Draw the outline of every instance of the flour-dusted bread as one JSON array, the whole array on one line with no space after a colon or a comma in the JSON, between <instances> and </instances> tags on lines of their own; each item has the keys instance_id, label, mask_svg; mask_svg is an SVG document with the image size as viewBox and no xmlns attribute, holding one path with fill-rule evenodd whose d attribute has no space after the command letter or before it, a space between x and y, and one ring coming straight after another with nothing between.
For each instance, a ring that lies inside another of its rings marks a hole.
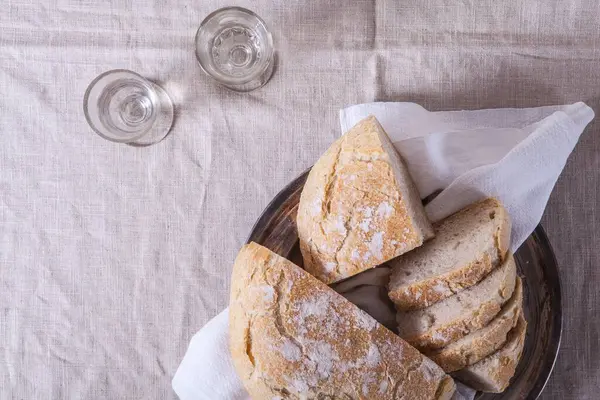
<instances>
[{"instance_id":1,"label":"flour-dusted bread","mask_svg":"<svg viewBox=\"0 0 600 400\"><path fill-rule=\"evenodd\" d=\"M331 283L354 275L414 249L433 236L433 229L424 211L419 195L406 167L381 126L375 118L371 116L361 121L331 146L313 167L307 179L300 198L297 220L298 231L305 269L325 283Z\"/></svg>"},{"instance_id":2,"label":"flour-dusted bread","mask_svg":"<svg viewBox=\"0 0 600 400\"><path fill-rule=\"evenodd\" d=\"M514 290L516 279L516 266L513 258L510 254L506 261L499 267L492 271L489 275L476 285L421 310L396 313L400 336L422 351L426 351L442 348L455 341L487 325L500 311L504 303L511 297Z\"/></svg>"},{"instance_id":3,"label":"flour-dusted bread","mask_svg":"<svg viewBox=\"0 0 600 400\"><path fill-rule=\"evenodd\" d=\"M499 393L504 391L508 386L511 379L514 375L523 351L526 334L526 330L527 324L522 313L515 328L509 332L508 339L504 346L496 352L480 361L457 372L453 373L455 377L473 388L480 391L494 393Z\"/></svg>"},{"instance_id":4,"label":"flour-dusted bread","mask_svg":"<svg viewBox=\"0 0 600 400\"><path fill-rule=\"evenodd\" d=\"M450 399L455 389L454 381L434 363L336 292L294 264L258 244L252 243L242 248L234 264L230 308L230 348L235 367L245 386L253 399L419 399Z\"/></svg>"},{"instance_id":5,"label":"flour-dusted bread","mask_svg":"<svg viewBox=\"0 0 600 400\"><path fill-rule=\"evenodd\" d=\"M389 296L399 309L405 311L423 308L435 303L477 283L494 268L503 262L509 247L511 225L508 213L496 199L489 198L481 202L473 204L434 225L436 233L435 238L413 251L390 262L392 269L389 288Z\"/></svg>"},{"instance_id":6,"label":"flour-dusted bread","mask_svg":"<svg viewBox=\"0 0 600 400\"><path fill-rule=\"evenodd\" d=\"M426 355L447 372L451 372L459 370L465 367L476 363L493 353L504 345L507 340L507 335L515 326L522 311L523 292L521 279L518 276L514 292L510 299L504 306L498 315L486 326L450 344L444 348L427 354Z\"/></svg>"}]
</instances>

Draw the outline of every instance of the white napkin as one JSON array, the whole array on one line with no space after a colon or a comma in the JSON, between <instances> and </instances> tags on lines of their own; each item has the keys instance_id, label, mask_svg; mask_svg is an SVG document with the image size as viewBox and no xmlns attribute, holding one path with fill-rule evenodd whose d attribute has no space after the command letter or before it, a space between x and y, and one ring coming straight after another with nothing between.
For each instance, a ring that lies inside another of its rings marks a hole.
<instances>
[{"instance_id":1,"label":"white napkin","mask_svg":"<svg viewBox=\"0 0 600 400\"><path fill-rule=\"evenodd\" d=\"M210 400L233 399L237 400L250 399L242 383L234 369L228 346L228 328L229 310L227 308L211 320L198 332L193 337L186 353L172 381L173 388L181 400L193 399L204 400Z\"/></svg>"},{"instance_id":2,"label":"white napkin","mask_svg":"<svg viewBox=\"0 0 600 400\"><path fill-rule=\"evenodd\" d=\"M415 103L373 103L353 106L340 111L341 133L345 132L361 119L371 114L376 116L405 160L423 198L438 190L443 191L425 207L429 218L436 221L479 199L491 196L499 198L509 211L513 222L511 248L515 251L539 223L550 193L569 156L585 127L594 117L593 111L582 102L570 105L521 109L502 109L471 111L430 112ZM240 400L249 399L233 368L228 348L227 321L229 313L225 310L206 325L193 337L187 352L171 384L181 400ZM386 272L371 272L372 281L364 282L364 277L358 276L353 284L345 283L336 287L341 293L364 309L368 310L383 323L389 323L394 313L376 293L383 283ZM461 394L456 394L455 399L472 398L473 392L461 385ZM368 301L364 296L374 296ZM365 284L374 288L365 289Z\"/></svg>"}]
</instances>

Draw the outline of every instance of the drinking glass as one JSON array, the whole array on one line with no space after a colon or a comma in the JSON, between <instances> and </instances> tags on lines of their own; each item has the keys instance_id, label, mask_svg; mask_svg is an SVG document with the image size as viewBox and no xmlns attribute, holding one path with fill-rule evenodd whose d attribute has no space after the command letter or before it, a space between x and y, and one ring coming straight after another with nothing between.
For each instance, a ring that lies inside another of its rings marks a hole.
<instances>
[{"instance_id":1,"label":"drinking glass","mask_svg":"<svg viewBox=\"0 0 600 400\"><path fill-rule=\"evenodd\" d=\"M153 83L136 73L125 69L118 69L105 72L92 81L85 93L83 106L86 119L93 130L102 137L111 141L139 146L145 146L159 142L169 133L173 120L173 104L167 93L159 86Z\"/></svg>"},{"instance_id":2,"label":"drinking glass","mask_svg":"<svg viewBox=\"0 0 600 400\"><path fill-rule=\"evenodd\" d=\"M258 88L267 83L273 73L274 61L274 53L272 36L263 20L252 11L239 7L227 7L215 11L206 17L199 27L195 39L195 49L196 57L203 71L218 83L236 91L250 91Z\"/></svg>"}]
</instances>

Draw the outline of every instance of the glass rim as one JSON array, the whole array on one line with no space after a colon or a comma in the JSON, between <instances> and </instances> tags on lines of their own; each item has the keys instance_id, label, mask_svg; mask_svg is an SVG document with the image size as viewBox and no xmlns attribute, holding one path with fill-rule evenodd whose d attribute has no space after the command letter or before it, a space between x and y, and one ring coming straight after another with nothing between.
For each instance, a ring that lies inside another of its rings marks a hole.
<instances>
[{"instance_id":1,"label":"glass rim","mask_svg":"<svg viewBox=\"0 0 600 400\"><path fill-rule=\"evenodd\" d=\"M213 11L204 18L197 30L194 41L194 51L197 62L204 73L218 83L229 88L232 85L242 85L251 82L266 72L270 67L273 61L274 52L272 35L265 21L258 15L254 12L243 7L235 6L227 6ZM248 14L257 19L257 20L265 30L268 41L269 47L268 61L262 69L255 72L244 80L237 81L231 84L224 82L208 71L202 61L198 51L198 45L200 34L207 23L218 14L226 11L239 11Z\"/></svg>"},{"instance_id":2,"label":"glass rim","mask_svg":"<svg viewBox=\"0 0 600 400\"><path fill-rule=\"evenodd\" d=\"M98 130L92 122L88 112L89 96L91 91L99 81L109 75L120 73L128 73L142 80L154 90L154 84L143 76L133 71L126 69L114 69L103 72L91 81L87 88L83 98L83 107L84 115L88 124L96 134L109 141L117 143L129 143L138 140L145 136L148 132L143 132L136 136L129 138L120 139L108 136Z\"/></svg>"}]
</instances>

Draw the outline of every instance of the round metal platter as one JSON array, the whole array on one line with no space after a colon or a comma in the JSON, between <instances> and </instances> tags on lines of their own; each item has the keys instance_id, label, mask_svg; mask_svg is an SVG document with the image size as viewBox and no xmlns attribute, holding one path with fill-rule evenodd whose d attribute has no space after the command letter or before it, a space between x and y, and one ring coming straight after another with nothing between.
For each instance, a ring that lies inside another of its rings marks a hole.
<instances>
[{"instance_id":1,"label":"round metal platter","mask_svg":"<svg viewBox=\"0 0 600 400\"><path fill-rule=\"evenodd\" d=\"M524 312L528 325L524 350L515 374L508 388L501 394L477 393L476 400L522 399L536 399L544 388L553 368L559 348L562 328L561 294L560 279L554 254L542 227L538 226L532 234L518 250L515 255L519 275L522 277L524 286ZM299 249L296 225L296 214L301 192L308 174L307 170L287 186L275 197L263 212L253 228L248 241L254 241L289 259L299 265L303 265Z\"/></svg>"}]
</instances>

